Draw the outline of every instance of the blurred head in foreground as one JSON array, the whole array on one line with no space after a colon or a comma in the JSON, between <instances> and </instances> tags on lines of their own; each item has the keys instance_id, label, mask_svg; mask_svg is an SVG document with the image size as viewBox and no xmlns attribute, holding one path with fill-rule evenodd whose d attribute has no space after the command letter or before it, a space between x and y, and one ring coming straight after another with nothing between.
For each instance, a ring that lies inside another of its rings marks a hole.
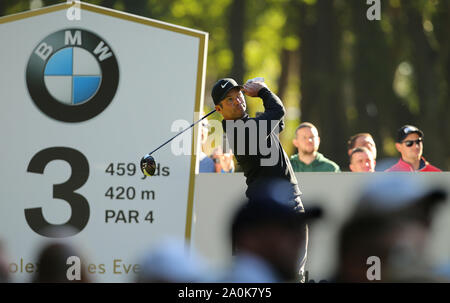
<instances>
[{"instance_id":1,"label":"blurred head in foreground","mask_svg":"<svg viewBox=\"0 0 450 303\"><path fill-rule=\"evenodd\" d=\"M9 274L7 261L6 254L4 247L1 241L0 242L0 283L5 283L10 282L10 276Z\"/></svg>"},{"instance_id":2,"label":"blurred head in foreground","mask_svg":"<svg viewBox=\"0 0 450 303\"><path fill-rule=\"evenodd\" d=\"M379 277L381 282L424 282L437 280L430 273L425 262L424 255L433 217L433 213L437 205L446 200L446 194L442 189L425 187L410 175L384 175L373 178L359 198L354 213L340 230L338 253L338 268L335 277L336 282L371 282L368 273L373 263L368 263L371 257L379 257Z\"/></svg>"},{"instance_id":3,"label":"blurred head in foreground","mask_svg":"<svg viewBox=\"0 0 450 303\"><path fill-rule=\"evenodd\" d=\"M149 251L142 261L142 269L139 274L137 282L142 283L185 283L208 282L211 278L202 259L186 246L183 240L171 239L166 239L157 245L156 244L155 248Z\"/></svg>"},{"instance_id":4,"label":"blurred head in foreground","mask_svg":"<svg viewBox=\"0 0 450 303\"><path fill-rule=\"evenodd\" d=\"M320 211L316 210L308 212L300 212L287 203L268 198L246 201L237 211L232 221L231 232L233 247L235 251L235 262L228 281L235 282L274 282L293 281L297 276L306 238L305 229L307 223L311 220L320 216Z\"/></svg>"},{"instance_id":5,"label":"blurred head in foreground","mask_svg":"<svg viewBox=\"0 0 450 303\"><path fill-rule=\"evenodd\" d=\"M67 244L61 243L53 243L45 246L41 251L38 258L39 269L34 276L33 282L38 283L65 283L72 282L85 283L90 282L84 269L83 264L83 258L75 248ZM80 271L80 280L69 280L67 274L68 271L74 263L72 262L67 264L68 258L74 256L79 258L81 262Z\"/></svg>"}]
</instances>

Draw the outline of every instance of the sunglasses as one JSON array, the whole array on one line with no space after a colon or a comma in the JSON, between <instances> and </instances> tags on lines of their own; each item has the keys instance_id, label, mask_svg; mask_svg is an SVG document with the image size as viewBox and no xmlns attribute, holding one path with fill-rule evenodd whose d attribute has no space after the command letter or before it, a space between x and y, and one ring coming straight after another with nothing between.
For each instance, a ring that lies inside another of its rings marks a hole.
<instances>
[{"instance_id":1,"label":"sunglasses","mask_svg":"<svg viewBox=\"0 0 450 303\"><path fill-rule=\"evenodd\" d=\"M424 139L420 138L416 140L407 140L402 142L405 143L406 146L409 147L413 146L414 143L418 145L424 141L422 140Z\"/></svg>"}]
</instances>

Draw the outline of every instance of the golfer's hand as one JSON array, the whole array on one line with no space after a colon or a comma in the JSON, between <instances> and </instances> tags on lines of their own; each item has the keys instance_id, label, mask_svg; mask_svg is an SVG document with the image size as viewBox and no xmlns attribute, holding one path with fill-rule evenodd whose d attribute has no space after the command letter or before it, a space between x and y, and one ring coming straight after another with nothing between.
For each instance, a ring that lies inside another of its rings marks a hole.
<instances>
[{"instance_id":1,"label":"golfer's hand","mask_svg":"<svg viewBox=\"0 0 450 303\"><path fill-rule=\"evenodd\" d=\"M267 85L263 82L250 82L252 83L247 83L243 85L244 89L243 90L244 94L251 97L257 97L258 95L259 90L266 86L267 89Z\"/></svg>"}]
</instances>

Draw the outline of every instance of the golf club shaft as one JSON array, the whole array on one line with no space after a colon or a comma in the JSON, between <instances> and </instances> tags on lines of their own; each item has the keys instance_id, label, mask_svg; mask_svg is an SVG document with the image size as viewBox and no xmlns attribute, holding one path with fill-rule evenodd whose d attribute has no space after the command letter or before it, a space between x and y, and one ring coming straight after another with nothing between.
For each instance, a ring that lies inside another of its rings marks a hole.
<instances>
[{"instance_id":1,"label":"golf club shaft","mask_svg":"<svg viewBox=\"0 0 450 303\"><path fill-rule=\"evenodd\" d=\"M192 124L188 127L177 134L162 144L154 150L147 155L149 155L153 154L155 152L165 145L170 142L175 138L183 133L187 130L191 128L196 124L204 119L215 112L217 111L215 109L209 113L208 114L204 116L200 119Z\"/></svg>"}]
</instances>

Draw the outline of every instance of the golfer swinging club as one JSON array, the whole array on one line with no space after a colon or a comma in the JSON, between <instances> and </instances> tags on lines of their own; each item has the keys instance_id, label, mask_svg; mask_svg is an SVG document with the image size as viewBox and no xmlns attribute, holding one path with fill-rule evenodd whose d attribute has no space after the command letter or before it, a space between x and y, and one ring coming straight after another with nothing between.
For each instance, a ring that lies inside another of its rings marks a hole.
<instances>
[{"instance_id":1,"label":"golfer swinging club","mask_svg":"<svg viewBox=\"0 0 450 303\"><path fill-rule=\"evenodd\" d=\"M275 178L287 180L290 184L283 202L290 204L293 208L300 212L304 212L297 180L294 173L288 157L281 144L278 135L284 128L283 118L285 114L285 109L279 97L274 94L260 78L250 80L242 86L237 84L236 80L229 78L219 80L213 87L212 96L216 111L220 113L223 117L222 125L234 154L244 173L248 187L246 193L248 199L259 191L258 183L268 178ZM246 112L246 103L243 93L251 97L259 97L263 100L263 104L265 109L264 113L255 118L250 118ZM304 247L299 265L300 281L304 280L304 269L307 255L308 229L305 225L304 234Z\"/></svg>"}]
</instances>

